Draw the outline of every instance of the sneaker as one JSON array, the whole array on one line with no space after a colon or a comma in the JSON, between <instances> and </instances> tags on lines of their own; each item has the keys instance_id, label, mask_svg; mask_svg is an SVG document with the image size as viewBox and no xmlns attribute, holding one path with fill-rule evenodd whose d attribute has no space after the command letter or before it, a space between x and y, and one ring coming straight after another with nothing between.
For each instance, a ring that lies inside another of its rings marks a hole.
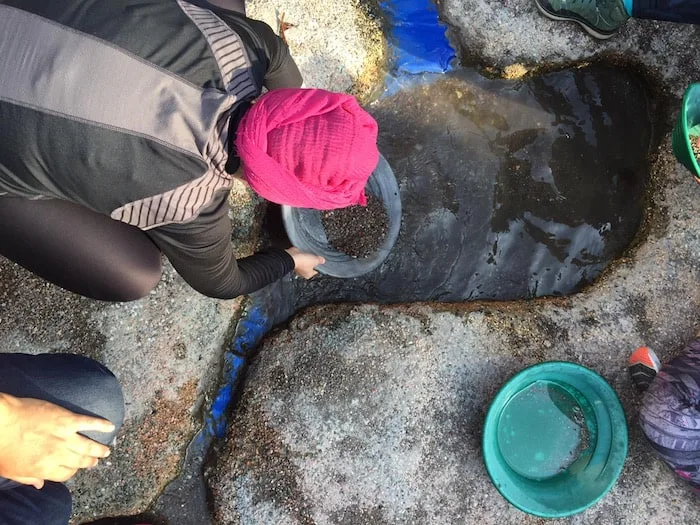
<instances>
[{"instance_id":1,"label":"sneaker","mask_svg":"<svg viewBox=\"0 0 700 525\"><path fill-rule=\"evenodd\" d=\"M630 355L628 366L628 371L635 386L639 391L645 391L649 386L661 368L661 363L654 351L647 347L639 347Z\"/></svg>"},{"instance_id":2,"label":"sneaker","mask_svg":"<svg viewBox=\"0 0 700 525\"><path fill-rule=\"evenodd\" d=\"M543 14L551 19L577 22L591 35L600 39L606 39L612 37L629 17L622 0L535 0L536 5Z\"/></svg>"}]
</instances>

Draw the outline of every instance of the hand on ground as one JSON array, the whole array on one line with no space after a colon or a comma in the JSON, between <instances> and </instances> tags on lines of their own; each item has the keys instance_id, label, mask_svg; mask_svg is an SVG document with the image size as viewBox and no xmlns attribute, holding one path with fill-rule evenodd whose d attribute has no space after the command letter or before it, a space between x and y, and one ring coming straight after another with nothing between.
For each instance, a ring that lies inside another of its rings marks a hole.
<instances>
[{"instance_id":1,"label":"hand on ground","mask_svg":"<svg viewBox=\"0 0 700 525\"><path fill-rule=\"evenodd\" d=\"M109 421L76 414L54 404L35 399L19 398L0 393L0 476L27 485L32 485L39 489L43 487L44 481L64 482L74 475L78 469L94 467L100 458L109 456L109 448L77 433L87 431L112 432L115 428Z\"/></svg>"},{"instance_id":2,"label":"hand on ground","mask_svg":"<svg viewBox=\"0 0 700 525\"><path fill-rule=\"evenodd\" d=\"M306 279L310 279L319 273L314 269L317 266L325 263L325 257L303 252L294 246L286 250L292 257L295 263L295 268L294 270L297 275Z\"/></svg>"}]
</instances>

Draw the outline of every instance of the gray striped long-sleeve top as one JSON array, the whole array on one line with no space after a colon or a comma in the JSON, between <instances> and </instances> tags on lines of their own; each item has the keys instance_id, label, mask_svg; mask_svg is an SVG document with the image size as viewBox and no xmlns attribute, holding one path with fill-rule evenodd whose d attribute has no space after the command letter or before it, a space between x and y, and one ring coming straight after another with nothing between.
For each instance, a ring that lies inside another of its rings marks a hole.
<instances>
[{"instance_id":1,"label":"gray striped long-sleeve top","mask_svg":"<svg viewBox=\"0 0 700 525\"><path fill-rule=\"evenodd\" d=\"M285 44L265 24L222 9L207 10L182 0L52 0L0 0L0 150L0 193L33 198L56 198L75 202L146 231L180 273L195 289L209 296L229 298L258 289L294 269L290 255L275 249L236 261L230 241L231 224L227 214L227 195L238 160L228 152L236 121L263 88L298 87L302 80Z\"/></svg>"}]
</instances>

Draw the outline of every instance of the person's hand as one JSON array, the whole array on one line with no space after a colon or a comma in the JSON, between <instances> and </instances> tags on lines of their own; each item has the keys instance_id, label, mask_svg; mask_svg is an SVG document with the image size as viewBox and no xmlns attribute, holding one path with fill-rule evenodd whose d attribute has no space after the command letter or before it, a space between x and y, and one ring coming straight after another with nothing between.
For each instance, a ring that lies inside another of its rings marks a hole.
<instances>
[{"instance_id":1,"label":"person's hand","mask_svg":"<svg viewBox=\"0 0 700 525\"><path fill-rule=\"evenodd\" d=\"M108 433L114 431L114 425L109 421L93 417L76 414L49 402L28 398L18 398L0 393L0 476L27 485L32 485L38 489L42 488L45 480L60 482L68 480L81 468L88 468L96 466L99 458L106 458L110 452L109 448L88 438L78 434L78 432L95 431Z\"/></svg>"},{"instance_id":2,"label":"person's hand","mask_svg":"<svg viewBox=\"0 0 700 525\"><path fill-rule=\"evenodd\" d=\"M318 273L314 268L317 266L325 263L325 257L303 252L294 246L286 250L292 257L294 259L295 267L294 271L297 275L306 279L309 279L313 277Z\"/></svg>"}]
</instances>

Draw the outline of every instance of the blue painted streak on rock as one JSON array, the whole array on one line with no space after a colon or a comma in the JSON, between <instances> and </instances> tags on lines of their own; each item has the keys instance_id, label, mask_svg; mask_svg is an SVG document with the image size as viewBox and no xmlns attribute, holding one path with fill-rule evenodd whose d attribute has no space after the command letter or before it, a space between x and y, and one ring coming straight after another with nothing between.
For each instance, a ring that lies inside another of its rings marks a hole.
<instances>
[{"instance_id":1,"label":"blue painted streak on rock","mask_svg":"<svg viewBox=\"0 0 700 525\"><path fill-rule=\"evenodd\" d=\"M236 335L231 346L234 352L243 356L248 356L251 352L258 344L264 335L268 332L271 327L271 323L269 317L261 306L256 305L249 308L246 312L244 316L239 322Z\"/></svg>"},{"instance_id":2,"label":"blue painted streak on rock","mask_svg":"<svg viewBox=\"0 0 700 525\"><path fill-rule=\"evenodd\" d=\"M437 7L431 0L388 0L380 3L380 6L385 13L391 27L390 42L393 52L396 71L400 74L443 73L452 69L452 62L456 54L446 36L446 26L440 22Z\"/></svg>"},{"instance_id":3,"label":"blue painted streak on rock","mask_svg":"<svg viewBox=\"0 0 700 525\"><path fill-rule=\"evenodd\" d=\"M205 439L211 436L223 438L227 427L226 414L233 396L244 376L245 366L252 352L272 326L268 317L260 307L254 306L246 311L243 317L239 322L235 336L230 346L230 350L225 353L225 377L224 384L219 390L213 403L209 414L206 418L203 435L199 436Z\"/></svg>"}]
</instances>

